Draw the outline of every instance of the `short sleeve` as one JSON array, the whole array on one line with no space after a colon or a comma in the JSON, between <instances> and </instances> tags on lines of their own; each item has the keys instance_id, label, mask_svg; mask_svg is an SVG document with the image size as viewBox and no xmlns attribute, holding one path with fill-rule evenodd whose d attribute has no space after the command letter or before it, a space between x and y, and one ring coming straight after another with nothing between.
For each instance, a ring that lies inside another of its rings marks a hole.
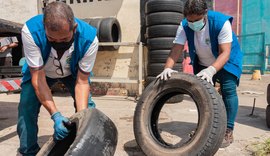
<instances>
[{"instance_id":1,"label":"short sleeve","mask_svg":"<svg viewBox=\"0 0 270 156\"><path fill-rule=\"evenodd\" d=\"M232 42L232 30L231 23L227 20L224 24L218 36L218 42L219 44L228 43Z\"/></svg>"},{"instance_id":2,"label":"short sleeve","mask_svg":"<svg viewBox=\"0 0 270 156\"><path fill-rule=\"evenodd\" d=\"M88 73L90 73L92 70L95 62L96 56L98 49L98 42L99 42L96 36L94 40L92 43L82 59L79 62L79 66L82 71Z\"/></svg>"},{"instance_id":3,"label":"short sleeve","mask_svg":"<svg viewBox=\"0 0 270 156\"><path fill-rule=\"evenodd\" d=\"M185 32L183 28L182 23L181 23L178 28L177 31L175 39L173 42L174 44L178 44L185 45L186 40L187 40Z\"/></svg>"},{"instance_id":4,"label":"short sleeve","mask_svg":"<svg viewBox=\"0 0 270 156\"><path fill-rule=\"evenodd\" d=\"M29 30L27 26L28 25L24 25L22 29L22 39L24 52L26 60L26 61L28 65L29 66L33 68L38 68L42 66L43 66L44 63L42 57L40 49L35 43Z\"/></svg>"}]
</instances>

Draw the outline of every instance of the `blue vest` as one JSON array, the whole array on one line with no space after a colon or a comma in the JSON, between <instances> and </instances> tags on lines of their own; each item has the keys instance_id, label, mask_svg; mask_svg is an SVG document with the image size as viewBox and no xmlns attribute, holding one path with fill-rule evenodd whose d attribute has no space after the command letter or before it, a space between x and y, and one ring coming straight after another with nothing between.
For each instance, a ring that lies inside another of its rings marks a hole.
<instances>
[{"instance_id":1,"label":"blue vest","mask_svg":"<svg viewBox=\"0 0 270 156\"><path fill-rule=\"evenodd\" d=\"M216 59L218 57L219 51L218 36L220 32L223 27L224 24L228 19L232 24L233 18L229 16L227 16L218 12L210 11L208 11L207 16L209 24L209 29L211 45L212 52ZM223 68L227 71L231 73L239 78L242 72L242 59L243 55L237 40L237 38L233 31L232 37L233 35L233 41L232 41L230 57L226 64L225 64ZM194 31L188 27L188 23L186 17L182 22L183 27L187 37L188 42L189 52L191 59L191 63L195 69L197 69L198 61L198 56L197 56L195 47L194 42Z\"/></svg>"},{"instance_id":2,"label":"blue vest","mask_svg":"<svg viewBox=\"0 0 270 156\"><path fill-rule=\"evenodd\" d=\"M87 51L95 38L97 33L96 29L85 22L76 18L75 17L75 21L78 25L76 29L76 32L74 36L74 51L73 51L70 63L70 67L71 71L73 77L76 78L78 69L78 62L82 59L84 55ZM26 22L26 24L29 30L36 45L40 48L42 57L45 66L51 51L51 46L48 41L46 35L43 23L43 15L37 15ZM31 76L29 68L27 64L28 63L25 63L22 69L23 77L23 82L25 82L31 79Z\"/></svg>"}]
</instances>

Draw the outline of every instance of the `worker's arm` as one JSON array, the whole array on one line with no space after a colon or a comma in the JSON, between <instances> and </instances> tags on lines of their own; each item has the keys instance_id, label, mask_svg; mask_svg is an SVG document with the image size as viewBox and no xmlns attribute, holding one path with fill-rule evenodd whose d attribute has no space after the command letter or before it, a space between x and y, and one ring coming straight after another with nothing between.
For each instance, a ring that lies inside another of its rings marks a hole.
<instances>
[{"instance_id":1,"label":"worker's arm","mask_svg":"<svg viewBox=\"0 0 270 156\"><path fill-rule=\"evenodd\" d=\"M231 48L231 44L233 40L233 34L231 24L229 21L226 21L223 26L223 27L220 32L218 36L219 50L219 54L216 60L212 65L216 70L217 71L218 71L223 68L223 67L229 59L230 57Z\"/></svg>"},{"instance_id":2,"label":"worker's arm","mask_svg":"<svg viewBox=\"0 0 270 156\"><path fill-rule=\"evenodd\" d=\"M220 44L219 47L219 55L216 60L212 65L217 71L218 71L223 68L223 67L229 59L231 50L231 43L222 43L224 44Z\"/></svg>"},{"instance_id":3,"label":"worker's arm","mask_svg":"<svg viewBox=\"0 0 270 156\"><path fill-rule=\"evenodd\" d=\"M185 45L178 44L174 44L171 50L171 52L170 52L165 65L165 69L168 68L173 68L174 65L182 54L182 53L184 46Z\"/></svg>"},{"instance_id":4,"label":"worker's arm","mask_svg":"<svg viewBox=\"0 0 270 156\"><path fill-rule=\"evenodd\" d=\"M94 40L92 43L82 59L79 61L78 66L79 64L77 75L75 87L75 98L77 111L80 111L87 108L88 106L88 99L90 90L90 86L88 80L89 75L90 77L90 73L92 70L95 62L96 56L98 49L98 39L96 36Z\"/></svg>"},{"instance_id":5,"label":"worker's arm","mask_svg":"<svg viewBox=\"0 0 270 156\"><path fill-rule=\"evenodd\" d=\"M88 99L90 90L90 86L88 81L89 73L84 73L83 71L79 70L78 71L75 87L75 95L76 105L77 111L80 111L87 108L88 106Z\"/></svg>"},{"instance_id":6,"label":"worker's arm","mask_svg":"<svg viewBox=\"0 0 270 156\"><path fill-rule=\"evenodd\" d=\"M46 81L46 77L45 74L44 69L39 69L31 68L30 70L32 77L31 81L34 88L36 94L38 98L41 103L51 115L58 111L57 110L54 102L52 97L51 90L50 90L48 85Z\"/></svg>"},{"instance_id":7,"label":"worker's arm","mask_svg":"<svg viewBox=\"0 0 270 156\"><path fill-rule=\"evenodd\" d=\"M171 51L167 59L164 69L157 77L158 78L162 79L160 80L165 80L165 81L169 78L171 77L172 73L176 73L177 71L172 69L174 65L182 54L182 53L184 46L180 44L174 44L174 46L173 46Z\"/></svg>"},{"instance_id":8,"label":"worker's arm","mask_svg":"<svg viewBox=\"0 0 270 156\"><path fill-rule=\"evenodd\" d=\"M59 111L57 111L55 104L52 97L51 90L50 90L46 81L45 73L43 69L37 69L31 68L30 70L32 77L31 81L34 88L36 94L38 98L41 103L47 110L50 113L51 117L51 118L54 122L54 139L58 140L62 140L63 139L68 135L69 131L64 125L64 123L68 123L69 122L68 118L64 117Z\"/></svg>"}]
</instances>

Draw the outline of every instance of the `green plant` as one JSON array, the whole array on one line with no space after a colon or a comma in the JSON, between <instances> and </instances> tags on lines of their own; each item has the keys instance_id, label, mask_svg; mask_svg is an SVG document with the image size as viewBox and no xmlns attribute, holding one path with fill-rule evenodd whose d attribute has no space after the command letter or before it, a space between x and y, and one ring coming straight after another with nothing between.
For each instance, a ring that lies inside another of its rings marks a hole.
<instances>
[{"instance_id":1,"label":"green plant","mask_svg":"<svg viewBox=\"0 0 270 156\"><path fill-rule=\"evenodd\" d=\"M253 144L253 148L252 153L253 151L254 156L265 156L270 155L270 138L268 138L268 139L263 142L264 143Z\"/></svg>"}]
</instances>

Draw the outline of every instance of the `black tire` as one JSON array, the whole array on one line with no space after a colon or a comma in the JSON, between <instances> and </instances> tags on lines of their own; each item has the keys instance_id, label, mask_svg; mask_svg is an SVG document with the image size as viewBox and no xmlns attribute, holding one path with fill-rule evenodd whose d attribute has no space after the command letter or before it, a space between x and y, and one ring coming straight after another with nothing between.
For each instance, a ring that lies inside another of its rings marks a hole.
<instances>
[{"instance_id":1,"label":"black tire","mask_svg":"<svg viewBox=\"0 0 270 156\"><path fill-rule=\"evenodd\" d=\"M146 31L145 16L145 6L146 0L140 0L140 39L142 43L146 44L146 39L145 35Z\"/></svg>"},{"instance_id":2,"label":"black tire","mask_svg":"<svg viewBox=\"0 0 270 156\"><path fill-rule=\"evenodd\" d=\"M147 73L149 73L146 75L150 76L154 76L154 77L160 74L164 69L165 63L151 63L153 64L148 64L148 68L147 72L148 71ZM178 63L174 65L173 70L175 70L179 72L183 71L182 64L180 63Z\"/></svg>"},{"instance_id":3,"label":"black tire","mask_svg":"<svg viewBox=\"0 0 270 156\"><path fill-rule=\"evenodd\" d=\"M115 18L104 18L101 23L100 26L100 33L99 31L100 38L100 42L121 42L121 30L120 25L117 19ZM101 50L107 50L112 51L110 50L115 50L119 49L119 48L118 44L117 46L103 46L103 49Z\"/></svg>"},{"instance_id":4,"label":"black tire","mask_svg":"<svg viewBox=\"0 0 270 156\"><path fill-rule=\"evenodd\" d=\"M156 80L156 77L152 76L147 76L145 80L144 86L145 88L152 82Z\"/></svg>"},{"instance_id":5,"label":"black tire","mask_svg":"<svg viewBox=\"0 0 270 156\"><path fill-rule=\"evenodd\" d=\"M71 131L68 137L63 140L56 143L54 142L52 136L43 146L37 155L40 156L57 156L64 155L81 156L85 156L90 154L97 156L113 156L115 152L117 143L117 137L118 135L116 127L112 121L106 116L101 112L96 109L86 109L73 115L70 119L73 124L71 127Z\"/></svg>"},{"instance_id":6,"label":"black tire","mask_svg":"<svg viewBox=\"0 0 270 156\"><path fill-rule=\"evenodd\" d=\"M178 94L180 95L176 95L167 100L166 103L175 103L182 102L184 98L184 95ZM150 76L146 77L144 85L145 88L152 82L156 80L156 77L153 77Z\"/></svg>"},{"instance_id":7,"label":"black tire","mask_svg":"<svg viewBox=\"0 0 270 156\"><path fill-rule=\"evenodd\" d=\"M103 19L101 18L97 18L88 20L86 21L89 21L89 24L97 29L97 36L100 41L100 25Z\"/></svg>"},{"instance_id":8,"label":"black tire","mask_svg":"<svg viewBox=\"0 0 270 156\"><path fill-rule=\"evenodd\" d=\"M149 63L166 63L166 61L171 50L153 50L148 52L148 57ZM179 57L179 60L178 58L177 63L182 63L183 59L183 57Z\"/></svg>"},{"instance_id":9,"label":"black tire","mask_svg":"<svg viewBox=\"0 0 270 156\"><path fill-rule=\"evenodd\" d=\"M91 23L89 22L93 19L87 18L83 19L82 20L89 24Z\"/></svg>"},{"instance_id":10,"label":"black tire","mask_svg":"<svg viewBox=\"0 0 270 156\"><path fill-rule=\"evenodd\" d=\"M166 37L175 37L176 35L177 30L179 26L180 25L155 25L153 26L147 27L146 32L146 37L149 38Z\"/></svg>"},{"instance_id":11,"label":"black tire","mask_svg":"<svg viewBox=\"0 0 270 156\"><path fill-rule=\"evenodd\" d=\"M146 15L146 26L158 25L167 24L175 25L179 25L181 21L183 18L183 14L174 12L156 12L158 13L153 13Z\"/></svg>"},{"instance_id":12,"label":"black tire","mask_svg":"<svg viewBox=\"0 0 270 156\"><path fill-rule=\"evenodd\" d=\"M220 95L219 95L211 84L193 75L180 73L176 74L173 74L169 80L152 82L144 91L137 104L134 116L134 132L137 143L147 156L176 156L174 155L189 156L202 155L209 156L214 155L219 148L223 140L225 134L226 124L226 112L224 104ZM179 94L188 94L193 99L196 104L198 112L198 120L197 129L191 139L187 143L182 146L172 146L164 141L160 136L157 124L158 124L158 118L165 101L174 95Z\"/></svg>"},{"instance_id":13,"label":"black tire","mask_svg":"<svg viewBox=\"0 0 270 156\"><path fill-rule=\"evenodd\" d=\"M147 44L148 50L171 50L172 46L173 46L173 42L175 38L173 37L161 37L159 38L152 38L147 40Z\"/></svg>"},{"instance_id":14,"label":"black tire","mask_svg":"<svg viewBox=\"0 0 270 156\"><path fill-rule=\"evenodd\" d=\"M150 0L148 1L147 2L145 6L145 10L146 14L157 12L167 12L165 11L172 12L176 12L183 13L183 7L184 9L183 2L179 0Z\"/></svg>"},{"instance_id":15,"label":"black tire","mask_svg":"<svg viewBox=\"0 0 270 156\"><path fill-rule=\"evenodd\" d=\"M266 110L266 124L269 129L270 127L270 105L267 105Z\"/></svg>"},{"instance_id":16,"label":"black tire","mask_svg":"<svg viewBox=\"0 0 270 156\"><path fill-rule=\"evenodd\" d=\"M268 84L267 89L267 102L269 106L270 104L270 84Z\"/></svg>"}]
</instances>

